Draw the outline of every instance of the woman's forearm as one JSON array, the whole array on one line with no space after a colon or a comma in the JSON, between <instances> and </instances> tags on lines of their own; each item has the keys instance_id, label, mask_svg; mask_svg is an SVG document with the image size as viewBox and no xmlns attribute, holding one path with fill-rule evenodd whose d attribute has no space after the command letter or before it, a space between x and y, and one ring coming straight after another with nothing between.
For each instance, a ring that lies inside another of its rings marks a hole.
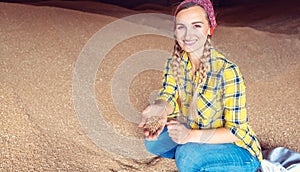
<instances>
[{"instance_id":1,"label":"woman's forearm","mask_svg":"<svg viewBox=\"0 0 300 172\"><path fill-rule=\"evenodd\" d=\"M223 128L218 128L216 129L211 129L191 130L189 141L190 142L202 143L215 144L228 143L232 143L240 140L230 132L229 129Z\"/></svg>"},{"instance_id":2,"label":"woman's forearm","mask_svg":"<svg viewBox=\"0 0 300 172\"><path fill-rule=\"evenodd\" d=\"M190 136L188 140L190 141L188 142L204 143L213 144L228 143L232 143L240 140L234 135L230 132L230 130L223 127L224 128L210 129L204 129L196 130L198 129L191 130ZM164 116L172 113L173 112L173 108L167 101L163 100L157 100L156 99L155 104L162 106L164 106Z\"/></svg>"}]
</instances>

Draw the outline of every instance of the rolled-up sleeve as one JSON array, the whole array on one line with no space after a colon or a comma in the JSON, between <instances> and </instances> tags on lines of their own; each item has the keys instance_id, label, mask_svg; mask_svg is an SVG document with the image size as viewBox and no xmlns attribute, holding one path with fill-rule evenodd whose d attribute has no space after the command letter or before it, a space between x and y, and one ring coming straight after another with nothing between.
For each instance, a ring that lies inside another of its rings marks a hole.
<instances>
[{"instance_id":1,"label":"rolled-up sleeve","mask_svg":"<svg viewBox=\"0 0 300 172\"><path fill-rule=\"evenodd\" d=\"M173 107L173 113L168 116L172 115L176 115L174 114L179 111L179 108L177 103L178 93L177 89L178 89L177 85L173 76L173 72L171 68L171 64L172 58L168 58L166 62L165 67L163 74L162 85L163 85L159 92L159 97L156 99L168 101L167 102Z\"/></svg>"},{"instance_id":2,"label":"rolled-up sleeve","mask_svg":"<svg viewBox=\"0 0 300 172\"><path fill-rule=\"evenodd\" d=\"M246 100L245 87L244 80L240 72L238 67L236 65L232 65L230 66L224 70L224 83L223 83L225 88L224 91L224 109L225 127L229 129L233 134L242 140L244 140L246 136L247 136L249 131L248 126L248 119L246 109Z\"/></svg>"}]
</instances>

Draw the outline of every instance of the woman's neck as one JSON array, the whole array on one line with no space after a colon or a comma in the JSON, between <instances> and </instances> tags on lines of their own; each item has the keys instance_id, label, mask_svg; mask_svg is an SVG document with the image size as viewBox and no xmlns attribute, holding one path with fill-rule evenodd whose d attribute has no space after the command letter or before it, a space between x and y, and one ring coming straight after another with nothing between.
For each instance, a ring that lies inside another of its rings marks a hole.
<instances>
[{"instance_id":1,"label":"woman's neck","mask_svg":"<svg viewBox=\"0 0 300 172\"><path fill-rule=\"evenodd\" d=\"M192 53L188 53L189 59L191 63L192 67L192 74L194 75L197 70L199 69L200 63L201 62L200 59L203 55L204 54L199 55L199 54Z\"/></svg>"}]
</instances>

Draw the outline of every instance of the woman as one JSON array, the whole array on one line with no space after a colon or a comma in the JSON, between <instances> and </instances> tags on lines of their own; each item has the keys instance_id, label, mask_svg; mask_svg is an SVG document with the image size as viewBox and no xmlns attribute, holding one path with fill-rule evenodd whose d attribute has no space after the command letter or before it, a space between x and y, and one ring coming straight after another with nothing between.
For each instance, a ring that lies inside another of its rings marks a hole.
<instances>
[{"instance_id":1,"label":"woman","mask_svg":"<svg viewBox=\"0 0 300 172\"><path fill-rule=\"evenodd\" d=\"M249 125L246 110L245 86L243 78L238 67L212 48L211 40L216 24L213 8L210 0L184 0L177 8L175 12L175 43L173 56L167 60L164 73L163 86L157 99L154 104L149 105L143 112L142 122L138 125L144 128L145 144L148 151L154 154L162 157L175 159L177 167L180 171L239 171L256 171L260 165L262 158L261 149L258 140ZM161 127L154 132L150 132L145 126L147 119L157 115L160 120Z\"/></svg>"}]
</instances>

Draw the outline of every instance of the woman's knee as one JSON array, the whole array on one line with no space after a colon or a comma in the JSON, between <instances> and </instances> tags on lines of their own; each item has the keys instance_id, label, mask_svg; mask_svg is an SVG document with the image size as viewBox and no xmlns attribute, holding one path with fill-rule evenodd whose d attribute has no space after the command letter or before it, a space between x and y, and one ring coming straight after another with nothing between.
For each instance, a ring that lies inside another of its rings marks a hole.
<instances>
[{"instance_id":1,"label":"woman's knee","mask_svg":"<svg viewBox=\"0 0 300 172\"><path fill-rule=\"evenodd\" d=\"M259 161L249 153L247 151L232 144L219 144L213 145L192 143L188 143L183 145L178 146L175 157L177 167L180 172L189 171L232 171L255 171L255 170L259 164Z\"/></svg>"},{"instance_id":2,"label":"woman's knee","mask_svg":"<svg viewBox=\"0 0 300 172\"><path fill-rule=\"evenodd\" d=\"M160 143L162 142L156 141L149 141L145 140L145 144L147 151L151 153L152 154L166 158L169 158L174 159L175 157L175 151L177 146L173 145L167 145Z\"/></svg>"},{"instance_id":3,"label":"woman's knee","mask_svg":"<svg viewBox=\"0 0 300 172\"><path fill-rule=\"evenodd\" d=\"M157 140L145 140L145 146L148 152L149 152L155 155L161 156L167 158L174 158L175 156L175 152L177 145L177 143L173 142L171 138L169 136L167 132L167 128L165 128L158 138Z\"/></svg>"},{"instance_id":4,"label":"woman's knee","mask_svg":"<svg viewBox=\"0 0 300 172\"><path fill-rule=\"evenodd\" d=\"M186 143L188 144L181 145L177 147L175 155L175 159L176 165L178 169L180 172L191 171L199 171L202 167L204 162L203 161L204 159L199 157L205 156L203 154L202 156L202 151L194 147L196 146L200 146L193 143Z\"/></svg>"},{"instance_id":5,"label":"woman's knee","mask_svg":"<svg viewBox=\"0 0 300 172\"><path fill-rule=\"evenodd\" d=\"M159 155L158 148L158 143L155 141L144 140L144 143L146 148L148 152L155 155Z\"/></svg>"}]
</instances>

